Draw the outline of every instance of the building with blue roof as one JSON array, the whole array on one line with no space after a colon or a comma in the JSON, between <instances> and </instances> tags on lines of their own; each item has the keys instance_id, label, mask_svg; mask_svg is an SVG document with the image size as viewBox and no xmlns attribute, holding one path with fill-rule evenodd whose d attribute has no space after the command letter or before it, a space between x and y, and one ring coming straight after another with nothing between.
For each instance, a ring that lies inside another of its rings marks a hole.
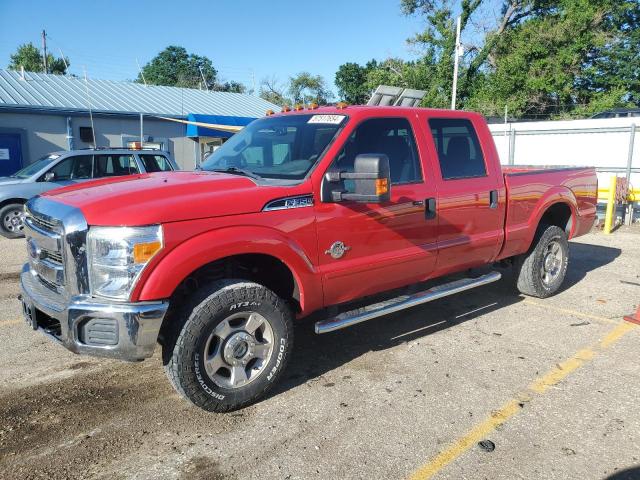
<instances>
[{"instance_id":1,"label":"building with blue roof","mask_svg":"<svg viewBox=\"0 0 640 480\"><path fill-rule=\"evenodd\" d=\"M225 125L246 125L254 119L263 116L267 110L280 108L264 99L252 95L163 86L147 86L140 83L87 79L72 76L13 71L0 69L0 176L7 175L53 151L66 150L92 147L94 133L97 147L120 147L141 139L150 144L169 152L182 168L189 169L226 140L231 133L207 128L180 122L187 121ZM93 116L93 131L90 118L89 109Z\"/></svg>"}]
</instances>

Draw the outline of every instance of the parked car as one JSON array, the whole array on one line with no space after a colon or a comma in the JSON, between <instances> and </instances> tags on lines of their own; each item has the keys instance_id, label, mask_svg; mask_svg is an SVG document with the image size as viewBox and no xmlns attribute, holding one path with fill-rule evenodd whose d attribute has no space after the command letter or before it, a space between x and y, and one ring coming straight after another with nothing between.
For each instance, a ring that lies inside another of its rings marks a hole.
<instances>
[{"instance_id":1,"label":"parked car","mask_svg":"<svg viewBox=\"0 0 640 480\"><path fill-rule=\"evenodd\" d=\"M611 110L602 112L592 115L592 119L617 118L640 117L640 109L615 109Z\"/></svg>"},{"instance_id":2,"label":"parked car","mask_svg":"<svg viewBox=\"0 0 640 480\"><path fill-rule=\"evenodd\" d=\"M8 177L0 177L0 235L9 238L23 237L24 232L23 211L25 202L32 197L52 189L97 178L120 176L140 173L177 170L177 167L168 154L161 151L121 149L85 149L80 150L55 152L45 156Z\"/></svg>"},{"instance_id":3,"label":"parked car","mask_svg":"<svg viewBox=\"0 0 640 480\"><path fill-rule=\"evenodd\" d=\"M502 276L494 265L512 265L520 292L541 298L556 293L565 279L569 255L568 240L589 232L596 218L597 178L594 168L501 168L492 136L482 115L468 112L396 107L328 107L278 114L254 121L213 153L199 171L162 173L68 187L33 198L26 205L26 230L29 259L21 274L23 308L27 322L73 352L136 361L150 357L159 341L167 375L179 393L203 409L217 412L237 409L258 400L281 378L292 348L294 319L317 313L316 333L324 333L496 281ZM366 304L371 295L384 296L384 302ZM428 289L420 282L437 279L439 284ZM478 274L466 273L475 266L486 269ZM463 278L440 278L457 272ZM392 294L407 285L414 289Z\"/></svg>"}]
</instances>

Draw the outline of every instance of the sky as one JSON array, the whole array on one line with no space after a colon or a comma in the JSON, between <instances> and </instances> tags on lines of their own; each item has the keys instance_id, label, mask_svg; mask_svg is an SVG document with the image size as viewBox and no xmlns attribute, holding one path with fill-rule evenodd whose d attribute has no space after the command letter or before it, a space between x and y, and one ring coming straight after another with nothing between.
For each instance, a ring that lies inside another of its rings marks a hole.
<instances>
[{"instance_id":1,"label":"sky","mask_svg":"<svg viewBox=\"0 0 640 480\"><path fill-rule=\"evenodd\" d=\"M142 66L168 45L184 46L188 52L209 57L223 80L236 80L252 88L254 78L257 86L262 78L275 76L283 85L289 76L304 71L322 75L335 92L334 78L338 65L350 61L363 63L372 58L381 59L389 57L414 58L415 53L405 41L421 29L421 19L401 15L399 0L323 0L319 1L289 0L229 0L188 2L171 0L108 1L0 0L0 68L6 68L11 55L20 44L30 42L41 47L41 30L46 29L48 49L57 57L62 50L71 63L70 72L82 75L85 67L90 78L121 80L136 79L138 72L137 61Z\"/></svg>"}]
</instances>

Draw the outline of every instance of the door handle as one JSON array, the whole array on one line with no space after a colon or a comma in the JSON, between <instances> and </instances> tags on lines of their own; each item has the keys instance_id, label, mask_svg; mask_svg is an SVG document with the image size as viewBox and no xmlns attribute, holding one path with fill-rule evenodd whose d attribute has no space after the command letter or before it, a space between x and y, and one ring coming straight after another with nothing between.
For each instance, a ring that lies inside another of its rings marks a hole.
<instances>
[{"instance_id":1,"label":"door handle","mask_svg":"<svg viewBox=\"0 0 640 480\"><path fill-rule=\"evenodd\" d=\"M436 217L436 213L437 207L436 198L431 197L433 198L430 198L426 199L425 214L425 219L430 220L428 219L433 219Z\"/></svg>"},{"instance_id":2,"label":"door handle","mask_svg":"<svg viewBox=\"0 0 640 480\"><path fill-rule=\"evenodd\" d=\"M412 201L413 206L422 206L426 203L422 200Z\"/></svg>"},{"instance_id":3,"label":"door handle","mask_svg":"<svg viewBox=\"0 0 640 480\"><path fill-rule=\"evenodd\" d=\"M496 190L491 190L489 194L489 198L490 208L494 209L498 207L498 191Z\"/></svg>"}]
</instances>

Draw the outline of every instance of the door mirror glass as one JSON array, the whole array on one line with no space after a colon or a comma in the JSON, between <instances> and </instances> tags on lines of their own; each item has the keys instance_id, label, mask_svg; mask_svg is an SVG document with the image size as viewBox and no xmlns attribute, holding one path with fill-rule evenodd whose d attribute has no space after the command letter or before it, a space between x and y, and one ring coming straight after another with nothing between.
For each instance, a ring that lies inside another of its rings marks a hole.
<instances>
[{"instance_id":1,"label":"door mirror glass","mask_svg":"<svg viewBox=\"0 0 640 480\"><path fill-rule=\"evenodd\" d=\"M367 203L382 203L390 200L390 192L391 184L389 160L386 154L358 154L354 162L354 172L327 172L324 179L323 192L327 198L322 200L331 202L352 201ZM347 188L349 184L353 185L353 189Z\"/></svg>"},{"instance_id":2,"label":"door mirror glass","mask_svg":"<svg viewBox=\"0 0 640 480\"><path fill-rule=\"evenodd\" d=\"M55 180L55 173L51 171L46 173L45 172L43 179L44 182L50 182Z\"/></svg>"}]
</instances>

